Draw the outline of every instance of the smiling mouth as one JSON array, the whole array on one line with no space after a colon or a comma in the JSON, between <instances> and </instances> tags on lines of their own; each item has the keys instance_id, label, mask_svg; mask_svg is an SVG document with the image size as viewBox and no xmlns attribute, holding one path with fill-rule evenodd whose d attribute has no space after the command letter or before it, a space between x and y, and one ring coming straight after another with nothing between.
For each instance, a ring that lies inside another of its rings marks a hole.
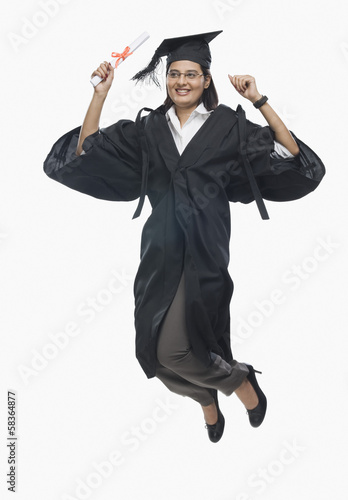
<instances>
[{"instance_id":1,"label":"smiling mouth","mask_svg":"<svg viewBox=\"0 0 348 500\"><path fill-rule=\"evenodd\" d=\"M181 96L187 95L188 95L188 94L190 91L190 89L175 89L175 90L178 95L183 95Z\"/></svg>"}]
</instances>

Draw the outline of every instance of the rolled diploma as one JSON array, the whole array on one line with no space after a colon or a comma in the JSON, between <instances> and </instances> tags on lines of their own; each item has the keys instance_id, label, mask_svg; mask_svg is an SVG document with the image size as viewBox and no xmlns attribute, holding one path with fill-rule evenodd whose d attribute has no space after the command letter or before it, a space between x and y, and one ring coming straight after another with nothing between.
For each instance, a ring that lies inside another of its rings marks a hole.
<instances>
[{"instance_id":1,"label":"rolled diploma","mask_svg":"<svg viewBox=\"0 0 348 500\"><path fill-rule=\"evenodd\" d=\"M129 49L129 53L133 52L139 47L148 39L150 35L146 32L144 32L131 44L129 45L130 51ZM90 81L94 87L98 85L103 79L97 75L95 75ZM118 58L112 58L112 61L109 63L115 68L115 64ZM120 65L123 61L122 57L119 61L118 65Z\"/></svg>"}]
</instances>

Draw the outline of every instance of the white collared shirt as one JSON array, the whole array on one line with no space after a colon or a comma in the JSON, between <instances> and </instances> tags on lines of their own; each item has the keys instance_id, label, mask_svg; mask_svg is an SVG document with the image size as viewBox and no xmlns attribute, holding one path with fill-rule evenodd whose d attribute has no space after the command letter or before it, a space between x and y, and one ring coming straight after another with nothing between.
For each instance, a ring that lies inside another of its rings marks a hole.
<instances>
[{"instance_id":1,"label":"white collared shirt","mask_svg":"<svg viewBox=\"0 0 348 500\"><path fill-rule=\"evenodd\" d=\"M182 127L181 127L179 119L176 114L174 105L167 111L166 115L169 127L173 136L175 143L180 154L181 155L187 145L200 128L209 117L213 110L207 112L207 110L202 102L196 108Z\"/></svg>"},{"instance_id":2,"label":"white collared shirt","mask_svg":"<svg viewBox=\"0 0 348 500\"><path fill-rule=\"evenodd\" d=\"M181 128L180 122L176 114L174 105L167 111L166 116L168 124L178 150L181 155L187 145L200 128L214 111L207 111L203 103L200 103L197 107L191 114L189 118ZM272 157L279 157L284 158L293 156L286 148L276 141L274 141L274 152L270 153Z\"/></svg>"}]
</instances>

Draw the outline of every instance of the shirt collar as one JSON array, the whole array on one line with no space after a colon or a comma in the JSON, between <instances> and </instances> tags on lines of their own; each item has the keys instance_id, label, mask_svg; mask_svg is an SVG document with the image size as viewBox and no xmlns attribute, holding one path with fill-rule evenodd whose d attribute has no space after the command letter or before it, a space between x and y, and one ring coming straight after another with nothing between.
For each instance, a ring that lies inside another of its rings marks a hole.
<instances>
[{"instance_id":1,"label":"shirt collar","mask_svg":"<svg viewBox=\"0 0 348 500\"><path fill-rule=\"evenodd\" d=\"M198 114L198 113L203 115L208 114L210 114L214 111L212 110L208 111L202 101L196 108L193 113Z\"/></svg>"},{"instance_id":2,"label":"shirt collar","mask_svg":"<svg viewBox=\"0 0 348 500\"><path fill-rule=\"evenodd\" d=\"M203 115L211 114L214 110L209 111L206 109L203 103L200 103L191 114L190 119L198 114ZM167 121L173 121L173 118L177 120L178 120L175 110L175 108L173 104L169 109L166 114Z\"/></svg>"}]
</instances>

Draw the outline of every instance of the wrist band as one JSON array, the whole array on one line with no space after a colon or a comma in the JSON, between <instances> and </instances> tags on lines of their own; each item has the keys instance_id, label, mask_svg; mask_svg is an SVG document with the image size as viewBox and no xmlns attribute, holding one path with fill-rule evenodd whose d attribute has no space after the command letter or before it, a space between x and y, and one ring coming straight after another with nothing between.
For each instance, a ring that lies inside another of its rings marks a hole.
<instances>
[{"instance_id":1,"label":"wrist band","mask_svg":"<svg viewBox=\"0 0 348 500\"><path fill-rule=\"evenodd\" d=\"M263 105L265 104L268 99L268 97L266 96L262 96L259 100L253 103L254 107L258 109Z\"/></svg>"}]
</instances>

